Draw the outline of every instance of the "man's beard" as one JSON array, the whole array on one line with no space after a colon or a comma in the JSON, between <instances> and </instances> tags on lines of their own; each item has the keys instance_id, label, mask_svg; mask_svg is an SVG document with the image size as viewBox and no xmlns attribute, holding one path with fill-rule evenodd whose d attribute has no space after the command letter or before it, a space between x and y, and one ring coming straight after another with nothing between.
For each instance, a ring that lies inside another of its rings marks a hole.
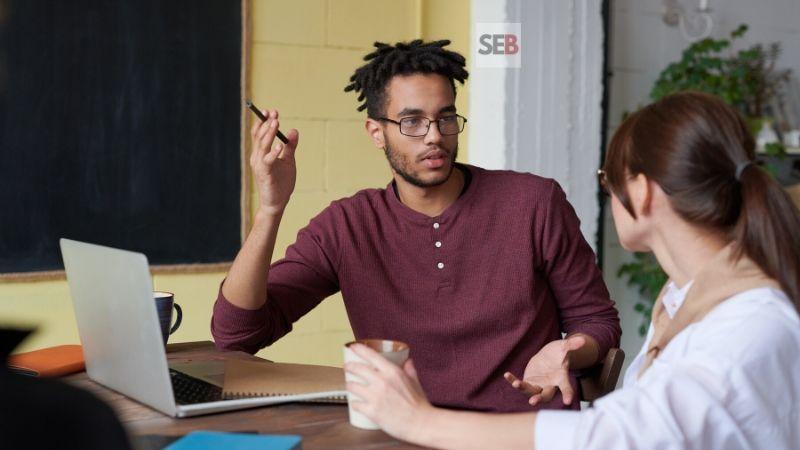
<instances>
[{"instance_id":1,"label":"man's beard","mask_svg":"<svg viewBox=\"0 0 800 450\"><path fill-rule=\"evenodd\" d=\"M440 179L435 179L431 181L426 181L421 179L411 172L410 165L407 157L399 154L393 151L387 142L384 151L387 159L394 172L401 176L404 180L413 185L422 188L434 187L444 184L450 177L455 166L455 162L458 152L458 144L451 153L447 151L450 164L449 170L446 175Z\"/></svg>"}]
</instances>

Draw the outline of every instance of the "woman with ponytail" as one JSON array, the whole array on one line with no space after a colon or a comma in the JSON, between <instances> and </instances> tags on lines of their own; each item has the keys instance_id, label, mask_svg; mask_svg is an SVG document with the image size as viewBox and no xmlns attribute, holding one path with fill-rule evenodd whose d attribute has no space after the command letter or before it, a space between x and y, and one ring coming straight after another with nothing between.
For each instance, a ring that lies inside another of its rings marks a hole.
<instances>
[{"instance_id":1,"label":"woman with ponytail","mask_svg":"<svg viewBox=\"0 0 800 450\"><path fill-rule=\"evenodd\" d=\"M410 360L401 370L367 348L352 346L370 365L348 364L345 370L365 380L366 384L348 384L348 390L363 401L351 404L390 434L421 445L438 448L637 449L800 449L800 213L780 186L756 164L753 139L738 112L715 97L690 91L663 98L628 117L612 138L600 180L611 196L611 207L621 244L630 251L652 251L669 278L654 306L651 327L643 347L626 372L624 387L596 401L593 407L583 411L544 411L503 416L439 409L428 403ZM546 394L541 388L508 374L510 396L515 388L536 403Z\"/></svg>"}]
</instances>

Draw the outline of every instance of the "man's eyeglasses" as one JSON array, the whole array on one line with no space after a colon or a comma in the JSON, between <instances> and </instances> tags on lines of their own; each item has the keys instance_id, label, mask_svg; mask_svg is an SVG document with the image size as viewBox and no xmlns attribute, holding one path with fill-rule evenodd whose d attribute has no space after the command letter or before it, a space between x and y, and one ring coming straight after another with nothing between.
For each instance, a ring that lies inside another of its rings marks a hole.
<instances>
[{"instance_id":1,"label":"man's eyeglasses","mask_svg":"<svg viewBox=\"0 0 800 450\"><path fill-rule=\"evenodd\" d=\"M606 196L610 196L610 192L607 184L606 173L603 169L599 169L597 172L598 183L600 192Z\"/></svg>"},{"instance_id":2,"label":"man's eyeglasses","mask_svg":"<svg viewBox=\"0 0 800 450\"><path fill-rule=\"evenodd\" d=\"M397 121L384 117L376 119L386 121L399 125L400 133L407 136L414 137L420 137L425 136L428 132L432 122L437 122L439 133L446 136L459 134L464 128L467 119L459 115L452 115L433 120L421 116L407 117Z\"/></svg>"}]
</instances>

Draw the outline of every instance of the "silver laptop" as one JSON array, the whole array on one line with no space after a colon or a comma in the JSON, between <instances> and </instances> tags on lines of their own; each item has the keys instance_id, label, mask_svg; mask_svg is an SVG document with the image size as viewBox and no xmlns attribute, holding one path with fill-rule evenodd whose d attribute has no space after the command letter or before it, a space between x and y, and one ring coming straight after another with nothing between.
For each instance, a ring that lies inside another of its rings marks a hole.
<instances>
[{"instance_id":1,"label":"silver laptop","mask_svg":"<svg viewBox=\"0 0 800 450\"><path fill-rule=\"evenodd\" d=\"M224 399L222 395L223 362L168 364L153 298L153 286L146 257L142 254L61 238L60 244L89 378L170 416L183 417L289 402L341 396L341 391L300 395L260 397L243 399Z\"/></svg>"}]
</instances>

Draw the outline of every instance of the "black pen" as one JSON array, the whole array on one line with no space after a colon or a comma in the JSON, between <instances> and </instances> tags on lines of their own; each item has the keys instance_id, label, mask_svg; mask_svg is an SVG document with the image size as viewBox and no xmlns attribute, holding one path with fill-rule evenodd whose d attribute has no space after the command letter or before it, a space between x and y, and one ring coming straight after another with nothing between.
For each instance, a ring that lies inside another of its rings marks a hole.
<instances>
[{"instance_id":1,"label":"black pen","mask_svg":"<svg viewBox=\"0 0 800 450\"><path fill-rule=\"evenodd\" d=\"M246 100L246 105L262 122L266 122L267 118L263 114L250 100ZM285 144L288 144L288 140L284 134L279 130L277 130L276 136Z\"/></svg>"}]
</instances>

